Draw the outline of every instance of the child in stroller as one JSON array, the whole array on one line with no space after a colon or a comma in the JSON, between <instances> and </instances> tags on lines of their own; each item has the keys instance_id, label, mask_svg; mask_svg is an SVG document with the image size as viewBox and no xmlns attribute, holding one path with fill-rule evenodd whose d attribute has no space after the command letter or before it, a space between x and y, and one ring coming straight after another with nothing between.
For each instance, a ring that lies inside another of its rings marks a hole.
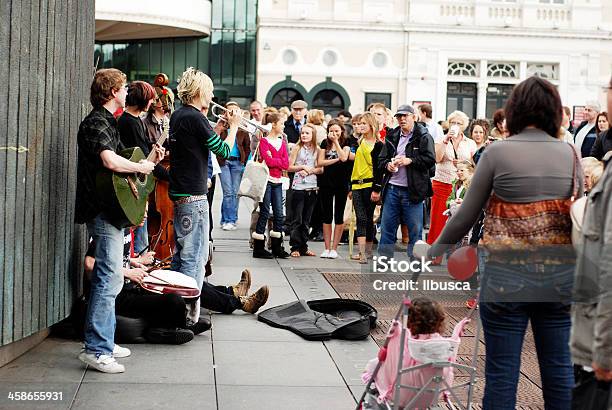
<instances>
[{"instance_id":1,"label":"child in stroller","mask_svg":"<svg viewBox=\"0 0 612 410\"><path fill-rule=\"evenodd\" d=\"M428 363L432 363L432 358L438 361L455 363L461 336L464 328L471 319L465 318L456 325L451 337L444 337L440 335L444 329L445 313L443 307L437 302L424 297L414 298L409 306L406 337L407 342L403 347L404 351L402 369L412 368ZM401 390L399 407L403 408L410 403L410 409L421 408L426 408L438 402L439 397L433 397L436 386L431 384L431 380L437 376L449 387L453 386L454 372L452 366L423 366L410 371L402 372L401 385L413 387ZM398 372L398 364L400 353L401 340L400 336L401 326L392 326L388 344L386 358L375 376L374 383L377 390L379 403L387 403L394 398L394 389ZM371 379L380 359L376 358L369 361L361 379L366 383ZM428 387L417 396L422 387ZM444 386L437 391L445 391Z\"/></svg>"}]
</instances>

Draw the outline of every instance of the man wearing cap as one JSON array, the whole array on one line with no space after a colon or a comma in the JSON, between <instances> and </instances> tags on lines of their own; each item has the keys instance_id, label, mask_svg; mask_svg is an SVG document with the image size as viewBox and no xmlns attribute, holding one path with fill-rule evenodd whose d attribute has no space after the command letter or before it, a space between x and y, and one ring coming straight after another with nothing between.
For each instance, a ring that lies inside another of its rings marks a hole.
<instances>
[{"instance_id":1,"label":"man wearing cap","mask_svg":"<svg viewBox=\"0 0 612 410\"><path fill-rule=\"evenodd\" d=\"M305 116L308 105L305 101L301 100L294 100L291 105L291 117L287 119L284 125L284 133L286 134L288 142L292 144L296 144L299 139L302 126L304 125L306 121Z\"/></svg>"},{"instance_id":2,"label":"man wearing cap","mask_svg":"<svg viewBox=\"0 0 612 410\"><path fill-rule=\"evenodd\" d=\"M595 142L597 135L595 126L600 107L598 103L594 101L589 101L584 110L585 120L578 126L574 135L574 141L575 145L580 151L583 158L590 156L591 149Z\"/></svg>"},{"instance_id":3,"label":"man wearing cap","mask_svg":"<svg viewBox=\"0 0 612 410\"><path fill-rule=\"evenodd\" d=\"M291 147L300 140L300 133L303 126L306 122L306 118L305 118L308 105L304 100L294 100L291 105L291 115L284 124L284 132L287 137L287 140ZM292 225L293 221L293 210L291 205L292 195L292 189L286 190L285 207L286 210L285 221L286 232L288 227ZM289 174L291 186L293 179L293 173Z\"/></svg>"},{"instance_id":4,"label":"man wearing cap","mask_svg":"<svg viewBox=\"0 0 612 410\"><path fill-rule=\"evenodd\" d=\"M401 105L395 115L400 125L386 136L385 144L379 155L377 167L374 177L372 200L377 202L380 198L382 190L383 204L381 220L381 238L379 242L379 255L392 256L397 236L397 231L400 221L408 226L409 238L407 253L409 258L413 257L413 248L416 241L422 239L423 221L423 201L433 194L429 171L431 167L435 165L435 155L434 142L425 125L416 122L415 109L409 105Z\"/></svg>"}]
</instances>

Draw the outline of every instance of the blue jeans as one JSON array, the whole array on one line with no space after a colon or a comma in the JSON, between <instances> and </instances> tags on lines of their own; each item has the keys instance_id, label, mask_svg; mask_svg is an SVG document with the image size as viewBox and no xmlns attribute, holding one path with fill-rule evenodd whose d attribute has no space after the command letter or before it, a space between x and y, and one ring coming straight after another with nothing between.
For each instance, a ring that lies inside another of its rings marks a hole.
<instances>
[{"instance_id":1,"label":"blue jeans","mask_svg":"<svg viewBox=\"0 0 612 410\"><path fill-rule=\"evenodd\" d=\"M172 259L171 269L182 273L193 278L197 281L198 286L201 290L204 279L204 268L208 260L209 244L209 229L208 202L205 198L201 200L189 203L179 204L175 204L174 209L174 222L175 252Z\"/></svg>"},{"instance_id":2,"label":"blue jeans","mask_svg":"<svg viewBox=\"0 0 612 410\"><path fill-rule=\"evenodd\" d=\"M483 401L483 409L508 410L515 409L518 378L520 373L521 353L524 337L528 322L531 322L540 370L545 405L545 409L570 409L571 405L572 388L574 383L569 344L571 324L569 303L561 302L517 302L513 301L503 302L483 302L481 294L480 313L484 331L486 350L485 375L486 380ZM490 280L500 273L502 268L498 265L488 264L484 270L482 292L487 287L491 287ZM526 272L516 272L518 276ZM522 281L517 277L516 282Z\"/></svg>"},{"instance_id":3,"label":"blue jeans","mask_svg":"<svg viewBox=\"0 0 612 410\"><path fill-rule=\"evenodd\" d=\"M138 227L134 228L134 251L137 255L144 249L148 247L149 243L148 234L148 228L147 221L146 218L143 227Z\"/></svg>"},{"instance_id":4,"label":"blue jeans","mask_svg":"<svg viewBox=\"0 0 612 410\"><path fill-rule=\"evenodd\" d=\"M259 205L259 217L257 221L255 232L259 234L264 234L270 212L270 204L273 209L273 230L280 233L283 232L284 217L283 206L283 198L282 183L276 183L268 182L263 200Z\"/></svg>"},{"instance_id":5,"label":"blue jeans","mask_svg":"<svg viewBox=\"0 0 612 410\"><path fill-rule=\"evenodd\" d=\"M392 257L397 237L397 232L400 222L407 225L409 234L409 242L407 246L407 253L408 257L412 258L414 245L416 241L422 238L423 224L423 201L415 202L410 201L408 188L389 184L387 187L383 202L381 221L381 237L378 247L380 255Z\"/></svg>"},{"instance_id":6,"label":"blue jeans","mask_svg":"<svg viewBox=\"0 0 612 410\"><path fill-rule=\"evenodd\" d=\"M95 263L91 279L90 297L86 315L85 330L85 348L88 353L111 355L114 347L114 336L116 323L115 314L115 300L122 288L124 283L122 271L124 240L124 232L111 224L103 215L99 215L86 224L88 232L95 242Z\"/></svg>"},{"instance_id":7,"label":"blue jeans","mask_svg":"<svg viewBox=\"0 0 612 410\"><path fill-rule=\"evenodd\" d=\"M226 164L221 167L221 173L219 174L223 192L223 199L221 209L221 224L230 223L234 224L237 222L239 201L237 195L244 169L244 165L238 159L226 160Z\"/></svg>"}]
</instances>

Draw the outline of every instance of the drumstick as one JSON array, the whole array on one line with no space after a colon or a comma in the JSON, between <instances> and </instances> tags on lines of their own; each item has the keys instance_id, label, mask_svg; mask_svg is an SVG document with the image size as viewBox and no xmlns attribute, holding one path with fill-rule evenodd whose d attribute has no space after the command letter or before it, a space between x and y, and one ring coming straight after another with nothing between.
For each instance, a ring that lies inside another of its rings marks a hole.
<instances>
[{"instance_id":1,"label":"drumstick","mask_svg":"<svg viewBox=\"0 0 612 410\"><path fill-rule=\"evenodd\" d=\"M159 242L163 233L164 229L162 228L160 228L160 232L159 232L157 237L151 249L154 250L156 249Z\"/></svg>"}]
</instances>

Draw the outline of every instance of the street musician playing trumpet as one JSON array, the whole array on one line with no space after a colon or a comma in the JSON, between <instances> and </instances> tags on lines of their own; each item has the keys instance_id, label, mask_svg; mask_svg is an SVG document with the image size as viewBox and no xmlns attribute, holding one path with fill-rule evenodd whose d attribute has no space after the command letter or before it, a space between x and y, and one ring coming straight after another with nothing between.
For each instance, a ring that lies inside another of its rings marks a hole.
<instances>
[{"instance_id":1,"label":"street musician playing trumpet","mask_svg":"<svg viewBox=\"0 0 612 410\"><path fill-rule=\"evenodd\" d=\"M208 157L211 152L224 159L228 159L236 138L240 117L232 110L227 110L225 119L230 127L224 142L202 113L203 108L209 108L213 95L213 82L205 73L190 67L182 75L177 88L179 98L184 105L174 112L170 120L170 144L171 158L169 196L174 202L174 225L175 247L171 269L195 278L200 288L204 285L204 265L208 259L209 245L209 209L207 201ZM187 324L198 323L200 310L199 300L188 305ZM220 131L223 127L219 125L216 129Z\"/></svg>"},{"instance_id":2,"label":"street musician playing trumpet","mask_svg":"<svg viewBox=\"0 0 612 410\"><path fill-rule=\"evenodd\" d=\"M247 118L241 115L240 121L238 125L239 129L241 129L252 135L258 133L268 134L272 128L269 124L265 125L262 125L258 122ZM218 104L211 100L211 114L215 117L220 120L224 120L225 113L227 113L230 109L234 110L235 109L239 112L241 112L239 105L235 102L231 101L227 103L225 107ZM224 112L221 113L217 112L220 110Z\"/></svg>"}]
</instances>

